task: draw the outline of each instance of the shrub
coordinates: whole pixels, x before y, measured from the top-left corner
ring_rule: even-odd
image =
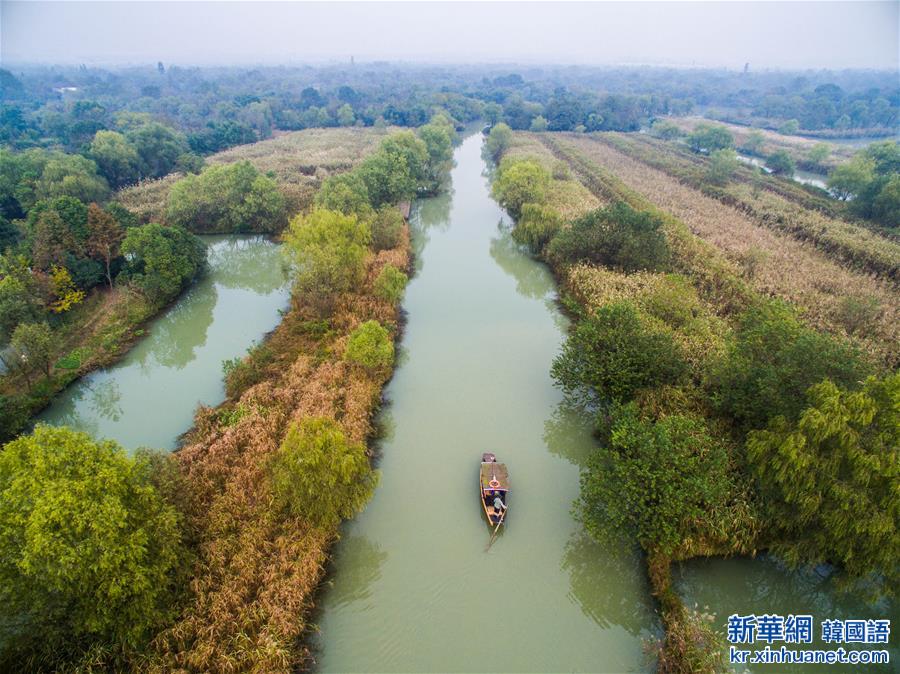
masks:
[[[388,263],[381,271],[375,281],[374,285],[374,289],[377,296],[393,304],[398,303],[402,297],[408,280],[407,275],[396,267]]]
[[[748,459],[771,520],[781,535],[779,549],[793,563],[837,562],[854,578],[871,577],[890,592],[900,587],[900,491],[896,488],[900,481],[900,374],[893,374],[881,380],[869,378],[860,392],[847,392],[828,380],[811,387],[807,394],[808,406],[795,422],[778,415],[766,430],[750,432],[747,442]]]
[[[670,121],[661,119],[656,119],[651,126],[650,133],[654,136],[666,140],[672,140],[680,137],[684,135],[684,132],[676,125]]]
[[[0,625],[15,639],[28,644],[32,653],[47,653],[51,657],[96,640],[116,646],[136,646],[174,615],[173,582],[185,559],[178,513],[165,503],[152,484],[149,466],[145,461],[130,458],[121,447],[112,441],[94,442],[88,435],[67,429],[38,425],[33,433],[8,443],[0,455]]]
[[[724,358],[712,367],[709,383],[713,403],[718,410],[748,429],[765,427],[769,419],[780,415],[793,422],[802,410],[805,393],[809,387],[828,378],[842,386],[852,388],[865,378],[869,369],[855,349],[846,343],[803,326],[786,305],[777,300],[750,309],[743,314]]]
[[[511,215],[515,219],[520,218],[522,206],[527,203],[541,203],[545,200],[550,184],[551,174],[534,159],[507,159],[502,160],[492,187],[492,193],[494,197]]]
[[[321,299],[330,297],[336,293],[347,291],[363,280],[365,255],[370,238],[370,230],[367,224],[359,221],[355,215],[347,215],[334,211],[318,209],[307,215],[299,215],[292,220],[285,235],[285,253],[293,264],[296,288],[299,292],[311,294]]]
[[[189,175],[174,184],[168,196],[167,221],[195,232],[271,232],[280,230],[284,225],[286,216],[284,200],[274,180],[262,174],[247,160],[232,164],[207,167],[198,175]]]
[[[784,150],[778,150],[766,158],[766,166],[776,175],[783,175],[789,177],[793,175],[796,169],[796,165],[792,157]]]
[[[485,151],[495,162],[499,160],[510,145],[512,141],[512,129],[506,124],[501,122],[493,126],[485,142]]]
[[[649,212],[636,210],[623,202],[617,202],[610,206],[587,213],[576,220],[570,228],[561,230],[549,244],[548,256],[562,263],[572,263],[583,261],[614,267],[627,272],[645,269],[658,269],[664,266],[669,258],[669,248],[662,227],[661,219]]]
[[[568,394],[584,398],[591,391],[602,399],[629,400],[639,388],[678,382],[687,373],[687,365],[680,349],[669,332],[650,327],[632,303],[623,301],[605,305],[578,323],[552,366],[552,376]]]
[[[687,140],[689,145],[693,151],[698,152],[705,151],[711,153],[716,150],[729,148],[733,147],[734,143],[733,137],[726,127],[704,123],[701,123],[697,125],[692,133],[688,135]]]
[[[582,517],[588,530],[598,539],[614,530],[635,537],[644,549],[670,554],[687,540],[702,539],[726,524],[733,484],[729,470],[729,455],[724,441],[713,437],[703,419],[684,415],[672,415],[655,423],[640,418],[636,404],[615,405],[611,413],[603,447],[592,456],[581,480]]]
[[[376,321],[371,320],[362,324],[351,333],[347,343],[345,358],[349,361],[370,369],[388,367],[392,364],[394,356],[394,347],[393,342],[387,330]]]
[[[376,251],[392,249],[400,244],[404,221],[403,216],[395,206],[384,206],[375,213],[371,223],[372,246]]]
[[[713,184],[722,185],[727,183],[737,169],[739,164],[734,150],[729,148],[717,150],[711,153],[710,160],[707,169],[706,180]]]
[[[563,222],[561,216],[555,209],[538,204],[528,204],[522,206],[521,215],[513,230],[512,235],[515,240],[528,246],[533,253],[540,253],[544,247],[562,227]]]
[[[325,418],[307,418],[290,427],[271,465],[272,487],[276,502],[282,509],[305,518],[315,526],[330,527],[339,523],[342,518],[349,518],[361,510],[370,497],[377,483],[378,475],[371,467],[363,444],[350,442],[335,421]]]
[[[225,384],[226,394],[230,399],[235,399],[250,387],[262,380],[266,373],[266,368],[274,358],[274,354],[270,348],[264,344],[258,344],[249,349],[246,356],[226,360],[222,363]]]

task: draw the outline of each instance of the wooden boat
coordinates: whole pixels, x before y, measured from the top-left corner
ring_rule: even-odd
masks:
[[[502,524],[507,512],[509,485],[508,471],[506,465],[497,462],[494,453],[484,453],[481,460],[479,483],[479,493],[482,506],[489,523],[496,529]],[[493,505],[498,496],[503,503],[503,507],[498,510]]]

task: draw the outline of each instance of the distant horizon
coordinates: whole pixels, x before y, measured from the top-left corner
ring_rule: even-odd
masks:
[[[861,70],[891,72],[900,71],[900,3],[888,1],[735,2],[467,3],[172,2],[20,1],[0,1],[0,62],[4,65],[89,65],[101,67],[134,67],[159,61],[193,67],[321,65],[348,62],[352,55],[360,64],[381,62],[417,65],[453,65],[627,67],[741,70],[748,61],[751,71]]]

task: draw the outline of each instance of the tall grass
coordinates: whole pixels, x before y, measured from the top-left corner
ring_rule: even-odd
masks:
[[[700,284],[724,283],[735,301],[752,299],[739,287],[744,283],[763,297],[777,296],[787,300],[799,309],[805,322],[814,328],[853,339],[883,366],[893,369],[900,361],[900,298],[894,286],[871,275],[846,269],[810,244],[759,225],[747,214],[702,194],[663,172],[630,158],[596,139],[579,135],[568,134],[557,140],[549,140],[579,168],[582,174],[600,193],[621,195],[638,207],[652,205],[668,215],[670,242],[687,274],[705,278]],[[875,308],[868,317],[865,327],[847,324],[847,299],[873,302]],[[701,239],[704,245],[698,245],[694,238]]]

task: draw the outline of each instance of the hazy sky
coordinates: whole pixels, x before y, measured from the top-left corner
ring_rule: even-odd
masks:
[[[295,63],[357,59],[432,62],[490,62],[611,64],[634,63],[739,67],[749,61],[752,68],[898,68],[900,2],[711,2],[501,3],[209,2],[32,2],[0,0],[0,56],[5,63],[34,62],[121,64],[163,61],[168,64]]]

